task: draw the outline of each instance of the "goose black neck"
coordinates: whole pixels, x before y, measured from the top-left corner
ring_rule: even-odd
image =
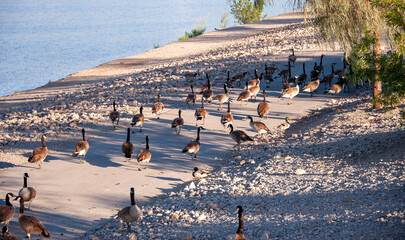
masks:
[[[291,78],[291,65],[289,60],[288,62],[288,70],[289,78]]]
[[[19,213],[22,214],[24,214],[24,200],[20,197],[19,196],[20,205],[20,209]]]
[[[211,88],[210,80],[208,79],[207,79],[208,89],[212,89]]]
[[[238,234],[243,234],[244,223],[243,214],[243,210],[241,209],[239,209],[238,213],[239,225],[237,231]]]
[[[266,100],[266,93],[264,89],[263,91],[263,102],[267,101]]]
[[[255,78],[259,78],[258,74],[257,73],[257,69],[255,69]]]
[[[227,112],[230,113],[231,112],[230,107],[230,101],[228,101],[228,108]]]
[[[181,110],[179,110],[178,115],[180,119],[181,117]]]
[[[230,129],[230,133],[233,132],[234,129],[232,124],[229,125],[229,126],[231,130]]]
[[[131,205],[135,205],[136,204],[134,195],[134,191],[131,191],[130,193]]]
[[[83,141],[86,141],[85,136],[85,131],[86,130],[82,129],[82,135]]]
[[[14,206],[11,204],[9,195],[12,195],[12,193],[7,193],[6,196],[6,200],[5,198],[6,202],[5,204],[8,206],[12,206],[10,207]]]
[[[140,114],[143,114],[143,106],[141,106],[140,109]]]
[[[201,128],[199,127],[197,132],[197,136],[196,140],[200,140],[200,132]]]
[[[24,182],[23,187],[26,188],[27,188],[27,178],[24,174]]]
[[[45,138],[44,136],[41,137],[42,147],[46,147]]]
[[[294,49],[290,49],[292,50],[292,54],[294,57]]]
[[[193,86],[191,86],[192,94],[194,94],[194,91]]]
[[[128,128],[127,131],[127,135],[126,142],[130,142],[130,128]]]
[[[332,74],[333,74],[335,70],[334,69],[334,64],[332,64]]]
[[[160,102],[160,94],[158,94],[158,102]]]
[[[230,78],[230,73],[231,72],[227,71],[227,79],[229,82]]]
[[[201,108],[204,108],[204,98],[203,97],[201,98],[202,100]]]
[[[322,64],[324,55],[321,55],[320,64],[321,66]]]
[[[247,117],[249,118],[251,123],[253,122],[253,118],[250,116]]]
[[[149,138],[150,137],[146,136],[146,149],[149,149]]]
[[[226,84],[224,84],[224,89],[225,93],[228,93],[226,86]]]
[[[305,63],[303,63],[303,73],[306,74],[305,69]]]
[[[115,100],[113,103],[113,111],[116,111]]]

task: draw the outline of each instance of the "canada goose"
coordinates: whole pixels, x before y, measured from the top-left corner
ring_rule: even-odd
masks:
[[[319,87],[320,81],[321,80],[318,79],[314,80],[310,82],[306,85],[303,87],[301,92],[308,92],[312,95],[310,96],[313,97],[313,92]]]
[[[143,106],[141,106],[138,114],[135,114],[132,119],[132,121],[130,125],[132,126],[132,133],[134,133],[134,126],[139,126],[140,128],[139,132],[143,131],[142,130],[143,125],[144,121],[143,108]]]
[[[128,128],[127,131],[127,135],[126,142],[123,143],[121,149],[122,153],[124,153],[125,159],[126,157],[129,161],[131,159],[132,155],[134,152],[134,147],[132,143],[130,141],[130,128]]]
[[[47,156],[48,151],[45,142],[46,136],[45,134],[41,136],[42,147],[34,149],[31,155],[28,160],[28,162],[33,163],[38,163],[40,170],[43,162]]]
[[[282,130],[284,134],[286,132],[284,131],[290,127],[290,124],[289,119],[287,116],[285,119],[285,122],[281,124],[277,127],[278,130]]]
[[[345,83],[344,81],[339,81],[338,83],[334,84],[325,91],[324,94],[328,93],[335,94],[338,98],[338,94],[342,91],[340,90],[344,89]]]
[[[248,82],[248,86],[247,84],[248,89],[249,89],[255,86],[260,85],[260,81],[261,77],[258,76],[257,69],[255,69],[255,78],[249,81]]]
[[[234,84],[230,79],[230,73],[231,72],[227,71],[227,79],[225,83],[225,85],[229,92],[230,93],[232,88],[234,88]]]
[[[328,82],[329,86],[333,85],[331,84],[333,79],[334,79],[334,65],[337,63],[332,63],[331,66],[331,74],[324,76],[323,80],[321,81],[320,82],[320,83],[324,83],[325,87],[326,90],[326,85]]]
[[[237,206],[238,212],[238,223],[239,221],[238,227],[235,238],[235,240],[246,240],[246,238],[244,236],[243,231],[244,225],[244,221],[243,217],[244,211],[242,207],[243,206]]]
[[[0,223],[5,223],[8,228],[9,223],[11,219],[14,214],[14,207],[10,202],[10,196],[13,197],[15,197],[16,196],[12,193],[7,193],[5,199],[5,205],[1,206],[0,207]]]
[[[257,108],[257,112],[260,118],[264,118],[262,117],[266,116],[266,119],[269,111],[269,105],[266,101],[266,93],[264,89],[263,92],[263,102],[259,103],[259,104]]]
[[[146,147],[138,152],[137,158],[138,164],[138,170],[141,171],[140,167],[139,169],[139,164],[140,162],[144,162],[144,163],[148,164],[151,158],[151,153],[149,149],[149,136],[147,136],[145,137],[146,143]]]
[[[28,239],[32,239],[31,238],[30,234],[38,234],[43,236],[46,238],[50,238],[51,236],[50,234],[45,227],[36,217],[30,216],[26,216],[24,213],[24,200],[19,195],[15,200],[19,199],[20,203],[19,222],[21,228],[26,232]]]
[[[277,69],[275,66],[275,64],[269,64],[272,66],[267,66],[267,64],[265,64],[265,71],[269,72],[268,73],[268,74],[273,75]]]
[[[322,76],[326,76],[324,74],[323,57],[326,55],[322,54],[321,56],[320,63],[317,67],[316,65],[316,70],[320,73],[318,74],[322,73],[324,75]]]
[[[247,72],[243,72],[242,74],[238,74],[232,77],[231,80],[231,81],[236,82],[236,83],[238,87],[242,84],[239,84],[243,81],[245,81],[246,75],[249,73]]]
[[[208,74],[206,74],[208,86],[208,89],[203,92],[202,94],[203,94],[202,98],[206,100],[207,100],[210,104],[214,93],[213,92],[211,88],[211,85]]]
[[[283,91],[279,97],[280,98],[289,98],[291,100],[291,104],[290,102],[289,105],[292,104],[292,100],[299,92],[299,84],[298,86],[297,81],[295,81],[295,85],[297,86],[293,87],[290,87],[292,88],[286,89],[284,92]],[[296,75],[295,77],[296,79],[300,76]]]
[[[246,82],[246,90],[241,92],[237,99],[237,101],[241,101],[241,105],[243,101],[247,101],[245,102],[247,103],[250,97],[250,93],[249,89],[247,89],[248,82]]]
[[[186,82],[188,82],[192,84],[193,84],[196,79],[197,75],[198,75],[197,72],[193,73],[188,73],[190,72],[186,73],[183,76]]]
[[[196,167],[195,167],[193,172],[192,175],[194,178],[194,180],[198,180],[199,179],[207,176],[210,172],[205,170],[200,170]]]
[[[267,87],[266,85],[266,88],[269,88],[269,86],[274,80],[272,75],[274,74],[270,72],[266,69],[268,68],[265,69],[265,74],[263,78],[263,79],[266,83]]]
[[[292,53],[292,55],[289,55],[288,58],[289,61],[293,62],[293,64],[294,66],[297,59],[297,57],[294,52],[294,49],[291,49]]]
[[[193,108],[195,104],[195,102],[197,98],[196,93],[195,95],[194,90],[192,84],[191,87],[192,93],[188,94],[188,95],[186,99],[186,104],[187,102],[189,109],[190,107],[190,102],[194,103],[193,104]]]
[[[315,62],[314,65],[313,71],[310,72],[311,79],[315,79],[319,78],[320,73],[317,69],[317,62]]]
[[[305,67],[305,63],[303,63],[303,73],[300,75],[299,76],[297,80],[298,84],[301,85],[305,85],[305,84],[307,80],[308,75],[306,73]]]
[[[256,121],[253,121],[253,118],[251,116],[247,116],[248,119],[250,119],[250,125],[254,131],[258,132],[260,134],[264,134],[269,132],[270,131],[264,123]]]
[[[227,113],[223,114],[221,118],[221,123],[224,127],[224,131],[225,129],[225,128],[229,126],[229,124],[233,124],[233,117],[231,113],[230,106],[230,101],[228,101],[228,108]]]
[[[343,65],[343,69],[339,69],[334,71],[333,73],[335,77],[341,77],[345,75],[347,65],[346,67],[346,61],[344,57],[343,56],[343,61],[342,59]]]
[[[284,79],[287,79],[288,76],[291,71],[291,64],[289,60],[288,63],[288,69],[281,70],[278,74],[278,76],[276,78],[280,77]]]
[[[260,84],[256,85],[252,87],[249,89],[250,93],[250,97],[252,98],[252,101],[254,96],[256,102],[257,98],[257,95],[260,91],[260,85],[258,85]],[[263,72],[261,75],[261,79],[263,76]],[[259,81],[260,83],[260,78]]]
[[[23,202],[29,202],[28,209],[30,209],[31,202],[35,199],[36,195],[36,190],[32,187],[27,187],[27,178],[29,178],[29,177],[28,173],[24,173],[24,179],[23,177],[24,182],[23,184],[23,188],[21,189],[20,190],[18,195],[25,201]]]
[[[188,152],[189,154],[190,152],[191,160],[197,159],[197,155],[196,155],[200,148],[200,130],[204,128],[202,127],[198,127],[197,134],[197,138],[194,140],[189,142],[186,146],[182,151],[184,153]],[[194,158],[193,156],[194,153]]]
[[[120,113],[117,111],[116,110],[116,104],[114,100],[113,103],[113,110],[110,114],[110,118],[115,129],[115,127],[114,122],[117,121],[117,124],[116,124],[118,127],[120,117]]]
[[[156,114],[157,115],[157,119],[159,119],[160,115],[163,111],[164,107],[164,105],[160,100],[161,96],[162,95],[158,94],[158,102],[154,103],[152,107],[152,114]]]
[[[196,122],[196,126],[198,126],[198,120],[203,120],[203,126],[205,123],[205,119],[207,115],[207,112],[205,108],[204,107],[204,101],[202,98],[201,101],[202,99],[201,108],[196,109],[195,114]]]
[[[208,87],[210,86],[211,88],[211,84],[209,80],[208,74],[206,72],[207,84],[205,84],[202,86],[200,91],[199,94],[203,94],[205,91],[209,89]]]
[[[175,128],[175,130],[176,134],[180,134],[181,129],[184,124],[184,121],[182,117],[181,116],[181,112],[183,111],[179,110],[178,113],[178,118],[173,119],[171,128]]]
[[[7,226],[3,226],[2,233],[3,237],[2,240],[18,240],[18,238],[14,236],[10,235],[9,235],[8,231],[8,227]]]
[[[134,221],[135,222],[141,217],[142,213],[141,209],[138,207],[135,201],[135,191],[133,187],[132,187],[130,191],[131,206],[128,206],[120,210],[117,215],[122,221],[126,223],[128,227],[128,231],[131,231],[131,225]]]
[[[246,133],[240,130],[236,130],[235,132],[232,124],[229,124],[229,126],[231,129],[230,133],[229,134],[234,141],[237,142],[238,150],[239,152],[240,148],[240,144],[245,142],[248,141],[254,141],[253,139],[249,137]]]
[[[226,87],[226,85],[224,82],[224,89],[225,93],[216,95],[212,100],[212,102],[217,103],[215,102],[219,103],[220,107],[217,109],[219,110],[217,111],[222,110],[222,104],[227,101],[228,101],[229,97],[228,91]]]
[[[82,132],[82,141],[79,141],[76,145],[74,151],[74,152],[72,155],[72,157],[77,157],[78,155],[80,159],[83,164],[84,160],[84,159],[87,152],[89,148],[89,144],[85,137],[85,131],[83,127]],[[26,200],[24,199],[24,201],[28,201]],[[83,156],[83,160],[82,158]]]

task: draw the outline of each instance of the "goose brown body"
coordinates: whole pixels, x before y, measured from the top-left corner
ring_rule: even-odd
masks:
[[[132,121],[130,125],[132,126],[132,133],[134,133],[133,129],[135,125],[140,127],[140,128],[139,132],[140,131],[141,133],[144,122],[143,107],[143,106],[140,107],[140,111],[139,113],[134,115],[132,119]]]
[[[13,197],[15,197],[16,196],[12,193],[7,193],[5,199],[5,205],[0,206],[0,223],[5,223],[8,228],[9,223],[11,219],[14,214],[14,207],[11,203],[10,200],[10,196]]]
[[[116,104],[114,100],[113,102],[113,110],[110,114],[110,116],[109,116],[111,120],[114,127],[115,128],[114,122],[116,121],[118,126],[119,122],[120,116],[120,114],[117,110],[116,112]]]
[[[31,155],[28,160],[28,162],[33,163],[38,163],[40,169],[42,167],[42,163],[45,159],[47,156],[48,150],[45,142],[46,136],[47,135],[42,135],[41,137],[42,147],[34,149]]]
[[[295,81],[296,86],[294,87],[289,88],[287,89],[283,92],[281,94],[279,97],[282,98],[286,98],[293,99],[299,92],[299,84],[298,86],[297,81]],[[295,78],[298,78],[298,75],[296,75]]]
[[[122,153],[124,153],[125,158],[131,159],[132,155],[134,152],[134,147],[132,143],[130,141],[130,128],[127,128],[127,135],[126,142],[123,143],[121,147],[121,148]]]
[[[235,132],[232,124],[231,124],[228,126],[232,129],[231,130],[229,134],[232,139],[237,143],[238,147],[240,147],[240,144],[245,142],[248,141],[255,141],[250,137],[245,133],[246,132],[239,130],[235,130]]]
[[[201,108],[196,109],[195,114],[196,122],[196,126],[198,126],[198,120],[203,120],[203,126],[205,123],[205,119],[207,115],[207,112],[205,108],[204,107],[204,101],[202,98]]]
[[[340,83],[342,82],[334,84],[330,87],[323,93],[327,94],[326,93],[336,94],[338,98],[339,93],[343,90],[344,86],[344,83]]]
[[[76,146],[75,144],[74,154],[73,152],[72,157],[75,157],[80,156],[80,158],[84,158],[87,153],[87,152],[89,148],[89,144],[85,137],[85,131],[86,130],[82,129],[82,141],[77,142]]]
[[[313,92],[318,89],[320,82],[320,81],[321,80],[318,79],[314,80],[310,82],[302,88],[302,92],[307,92],[311,93],[311,97],[313,97]]]
[[[42,222],[37,219],[36,217],[32,216],[28,216],[24,214],[24,200],[20,197],[15,198],[20,200],[20,205],[19,222],[20,226],[26,233],[28,238],[31,239],[31,234],[40,234],[38,235],[43,236],[46,238],[50,238],[51,236],[50,234],[42,223]]]
[[[197,134],[197,138],[194,140],[189,142],[182,151],[184,153],[188,152],[190,155],[191,156],[191,160],[193,160],[197,158],[197,155],[196,155],[200,148],[200,131],[202,128],[203,127],[198,127]],[[193,156],[194,154],[194,158]]]
[[[218,110],[222,110],[222,104],[227,101],[228,101],[229,97],[228,91],[225,82],[224,84],[224,89],[225,93],[216,95],[212,100],[212,102],[218,102],[220,104],[220,108],[218,108]]]
[[[194,89],[192,85],[191,87],[192,93],[188,94],[188,95],[186,99],[186,102],[188,105],[190,109],[190,105],[191,101],[193,103],[193,107],[194,107],[197,97],[195,93],[194,94]]]
[[[211,84],[209,79],[208,74],[206,74],[207,80],[207,89],[204,91],[203,92],[202,98],[208,101],[211,101],[213,97],[213,93],[214,94],[211,88]]]
[[[260,134],[264,134],[269,132],[270,131],[266,125],[264,123],[256,121],[253,121],[253,118],[250,116],[247,117],[250,119],[250,125],[254,131],[258,132]]]
[[[263,102],[259,103],[257,108],[257,112],[260,118],[263,118],[265,116],[267,117],[269,110],[269,105],[266,101],[266,93],[264,89],[263,91]]]
[[[23,180],[24,180],[23,184],[23,188],[19,190],[19,195],[24,201],[25,202],[29,202],[28,210],[29,209],[30,209],[31,202],[35,199],[36,195],[36,190],[32,187],[28,187],[27,184],[27,180],[29,177],[28,173],[24,173],[24,177]]]
[[[178,118],[173,119],[171,128],[175,128],[176,134],[179,134],[184,124],[184,120],[181,116],[181,112],[183,111],[179,110],[178,114]]]
[[[153,114],[157,115],[157,119],[161,118],[160,117],[161,112],[162,113],[164,108],[164,104],[160,101],[161,96],[162,95],[158,94],[158,102],[154,103],[152,107],[152,114]]]
[[[149,136],[147,136],[145,137],[146,143],[146,147],[138,152],[137,159],[138,165],[138,169],[140,172],[139,164],[140,162],[149,163],[150,160],[152,155],[149,149]]]
[[[227,128],[229,124],[233,124],[233,119],[234,121],[232,114],[231,115],[230,105],[230,101],[228,101],[228,108],[227,113],[223,114],[221,118],[221,123],[224,127],[224,130],[226,126]]]

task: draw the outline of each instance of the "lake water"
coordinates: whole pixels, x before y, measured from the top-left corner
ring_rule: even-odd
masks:
[[[93,67],[112,60],[138,54],[154,48],[154,44],[161,46],[178,39],[186,31],[190,31],[196,24],[206,22],[206,32],[212,31],[219,26],[223,13],[228,12],[228,27],[236,25],[235,21],[230,14],[228,0],[178,0],[156,1],[122,0],[109,1],[105,0],[55,0],[19,0],[15,1],[3,0],[0,4],[0,73],[0,96],[8,95],[17,91],[32,89],[43,85],[52,80],[57,80],[63,78],[72,73]],[[290,11],[281,0],[276,0],[274,6],[265,8],[268,17],[273,16]]]

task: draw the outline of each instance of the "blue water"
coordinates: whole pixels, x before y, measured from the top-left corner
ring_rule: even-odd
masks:
[[[206,32],[213,31],[214,27],[218,28],[223,13],[228,11],[228,27],[235,25],[235,21],[229,13],[230,9],[227,0],[178,0],[156,1],[122,0],[109,1],[105,0],[57,0],[29,0],[2,0],[0,4],[0,72],[0,96],[8,95],[17,91],[32,89],[43,85],[52,80],[57,80],[63,78],[72,73],[93,67],[112,60],[138,54],[154,48],[154,44],[163,45],[176,40],[186,31],[190,31],[196,24],[206,22]],[[268,17],[291,11],[284,6],[284,1],[278,0],[273,7],[265,7]]]

